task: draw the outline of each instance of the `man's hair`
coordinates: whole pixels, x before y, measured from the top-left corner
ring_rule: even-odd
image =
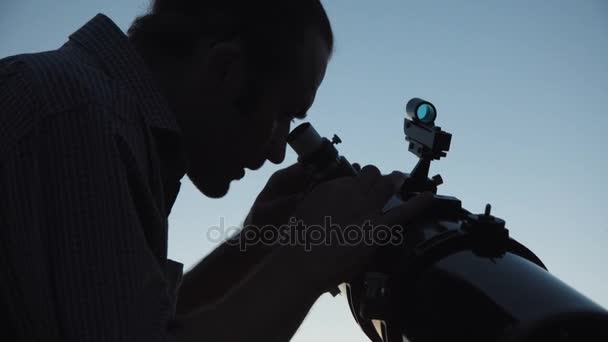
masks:
[[[179,60],[191,56],[198,42],[202,39],[217,41],[232,39],[239,39],[250,63],[254,63],[256,69],[266,72],[276,69],[302,44],[311,31],[316,30],[321,36],[331,54],[333,47],[333,33],[326,13],[319,0],[154,0],[149,13],[137,18],[128,31],[129,38],[138,48],[153,56],[162,60]]]

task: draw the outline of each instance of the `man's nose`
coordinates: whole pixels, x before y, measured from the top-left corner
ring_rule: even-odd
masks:
[[[289,121],[279,123],[274,131],[274,135],[271,141],[271,145],[269,150],[267,159],[271,162],[275,164],[279,164],[283,162],[285,158],[286,152],[287,141],[287,137],[290,131],[291,122]]]
[[[286,139],[284,138],[279,141],[275,142],[271,148],[268,158],[269,161],[275,164],[280,164],[284,161],[286,152]]]

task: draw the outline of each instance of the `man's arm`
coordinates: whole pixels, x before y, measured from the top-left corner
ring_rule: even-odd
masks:
[[[179,290],[176,310],[178,314],[184,314],[213,303],[219,300],[234,287],[238,286],[246,276],[267,258],[272,250],[272,246],[257,244],[249,246],[245,249],[240,248],[237,238],[232,238],[231,242],[225,242],[220,245],[183,276],[182,282]],[[245,227],[238,235],[243,236],[247,230],[255,228]]]
[[[322,283],[302,266],[306,264],[303,255],[291,246],[284,246],[277,249],[252,271],[248,275],[241,283],[231,289],[223,298],[212,304],[178,317],[174,333],[179,342],[212,341],[234,342],[239,341],[289,341],[295,333],[321,292]]]
[[[201,306],[207,305],[219,299],[239,283],[277,247],[276,241],[265,241],[259,238],[264,227],[268,229],[269,225],[277,229],[283,224],[287,223],[296,206],[301,200],[303,191],[308,188],[310,182],[307,172],[298,164],[294,164],[274,173],[258,196],[244,224],[243,230],[227,242],[221,244],[184,276],[178,297],[177,312],[183,314]]]

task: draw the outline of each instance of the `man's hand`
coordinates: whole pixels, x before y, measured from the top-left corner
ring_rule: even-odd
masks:
[[[367,166],[362,169],[357,177],[340,178],[317,186],[300,204],[293,215],[303,222],[304,226],[319,225],[323,226],[328,215],[332,224],[342,230],[349,226],[357,226],[363,236],[365,223],[368,229],[382,225],[390,227],[396,225],[404,225],[425,213],[432,203],[432,194],[426,193],[412,199],[382,215],[381,210],[385,204],[401,187],[405,179],[404,174],[397,171],[383,177],[375,166]],[[348,280],[359,271],[370,259],[377,246],[369,241],[361,241],[342,243],[336,239],[332,239],[330,244],[322,244],[310,245],[311,250],[306,251],[300,246],[296,247],[302,251],[298,262],[309,273],[312,282],[319,284],[319,290],[323,291]]]
[[[179,295],[177,309],[178,313],[185,313],[218,300],[234,287],[239,285],[247,275],[265,259],[276,248],[258,242],[248,245],[246,250],[242,250],[239,239],[243,238],[247,229],[255,229],[255,237],[259,233],[258,229],[266,225],[273,225],[277,227],[287,222],[294,209],[301,199],[303,193],[309,184],[304,170],[300,164],[295,164],[273,174],[264,188],[257,198],[245,222],[244,229],[228,243],[224,243],[218,247],[184,276]]]
[[[265,225],[272,225],[276,227],[286,223],[296,207],[304,197],[304,193],[310,185],[310,179],[301,164],[296,163],[288,167],[280,170],[274,173],[256,199],[245,221],[245,225],[252,225],[256,227],[261,227]]]

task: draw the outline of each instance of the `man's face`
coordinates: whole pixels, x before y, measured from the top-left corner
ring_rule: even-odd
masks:
[[[284,160],[287,136],[293,119],[303,117],[312,104],[318,88],[324,77],[329,58],[327,45],[319,34],[311,33],[296,54],[288,54],[294,60],[290,68],[272,79],[255,91],[256,97],[254,103],[238,105],[238,101],[252,91],[248,78],[249,72],[238,46],[219,46],[217,51],[211,50],[211,57],[206,59],[202,66],[196,66],[195,76],[188,78],[184,110],[177,116],[183,133],[189,167],[187,174],[198,189],[209,197],[222,197],[227,193],[230,183],[243,177],[246,169],[257,170],[268,160],[278,165]]]

